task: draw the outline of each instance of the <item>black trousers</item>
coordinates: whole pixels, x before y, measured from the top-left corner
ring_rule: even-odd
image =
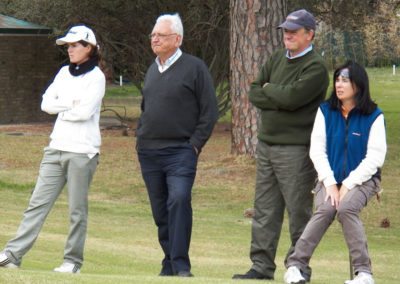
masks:
[[[197,163],[197,156],[195,150],[188,142],[180,146],[176,146],[160,149],[139,149],[138,154],[142,175],[146,185],[151,205],[152,212],[154,220],[158,228],[158,234],[159,242],[164,252],[165,256],[162,262],[162,268],[161,272],[168,275],[174,275],[181,271],[190,271],[191,267],[189,256],[189,251],[192,228],[192,217],[191,194],[196,173]]]

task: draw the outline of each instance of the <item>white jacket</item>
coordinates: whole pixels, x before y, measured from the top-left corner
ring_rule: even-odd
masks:
[[[99,124],[101,105],[102,99],[105,93],[105,77],[102,71],[97,67],[87,73],[77,76],[71,76],[67,65],[60,69],[53,82],[48,88],[44,94],[41,109],[50,114],[58,114],[53,131],[50,137],[51,140],[49,146],[54,149],[77,153],[84,153],[93,156],[100,152],[101,138]]]

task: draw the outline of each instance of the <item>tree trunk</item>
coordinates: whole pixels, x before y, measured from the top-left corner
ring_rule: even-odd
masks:
[[[230,67],[231,71],[230,78],[230,85],[232,105],[232,144],[231,152],[234,154],[243,154],[254,156],[257,142],[258,114],[257,110],[249,103],[248,94],[250,84],[256,77],[262,65],[275,49],[282,46],[282,34],[280,30],[277,30],[278,25],[283,22],[286,15],[287,5],[286,0],[230,0],[230,17],[231,21],[230,28]]]

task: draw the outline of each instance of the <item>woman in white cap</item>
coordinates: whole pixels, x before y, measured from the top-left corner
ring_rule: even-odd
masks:
[[[18,268],[21,264],[22,258],[33,245],[47,216],[66,183],[67,184],[69,206],[70,228],[64,252],[64,260],[60,267],[55,268],[54,271],[68,273],[79,273],[83,262],[83,254],[87,228],[88,202],[88,192],[91,181],[97,166],[101,140],[99,125],[101,102],[105,92],[105,76],[98,66],[99,56],[96,38],[92,30],[84,25],[79,25],[71,28],[66,35],[55,42],[59,45],[68,45],[68,52],[70,64],[61,68],[54,80],[43,95],[42,110],[50,114],[57,114],[57,119],[50,137],[50,145],[45,148],[36,185],[15,237],[9,241],[0,255],[0,267],[11,268]]]

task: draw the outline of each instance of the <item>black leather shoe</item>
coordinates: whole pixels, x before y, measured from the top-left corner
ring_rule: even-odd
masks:
[[[194,277],[194,275],[189,271],[179,271],[177,274],[178,277]]]
[[[160,270],[159,276],[172,276],[174,275],[171,268],[169,267],[162,267],[161,272]]]
[[[267,276],[262,274],[258,272],[253,269],[250,269],[249,271],[244,274],[237,274],[233,275],[232,279],[251,279],[268,280],[272,280],[275,278]]]

